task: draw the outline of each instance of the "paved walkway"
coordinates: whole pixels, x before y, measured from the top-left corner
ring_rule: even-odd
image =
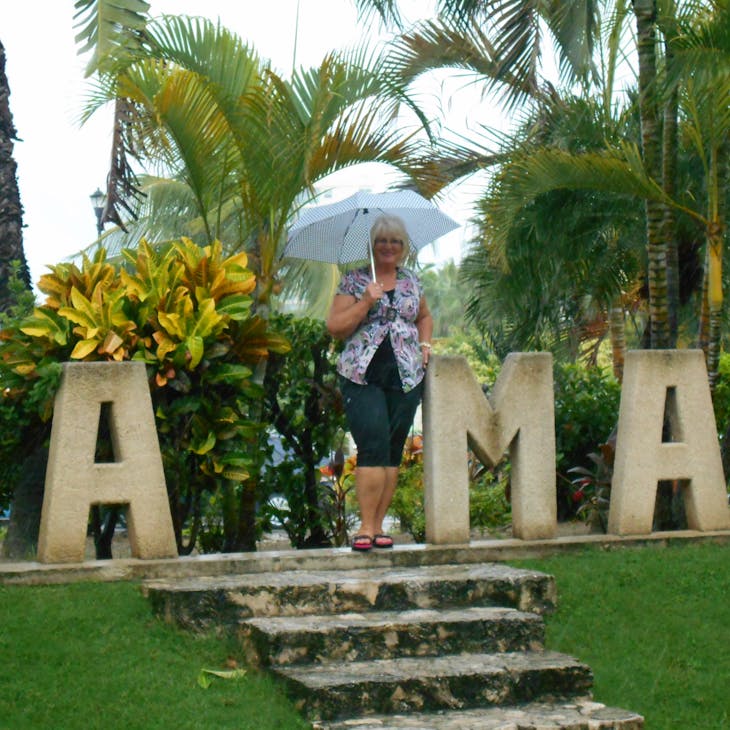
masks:
[[[213,554],[159,560],[142,560],[130,558],[59,565],[50,565],[32,561],[22,562],[0,562],[0,584],[45,584],[74,582],[86,580],[103,581],[162,579],[233,574],[269,572],[298,569],[305,570],[348,570],[357,567],[410,567],[429,565],[508,561],[529,558],[540,558],[588,549],[609,550],[644,547],[661,548],[686,541],[730,544],[730,531],[705,532],[673,531],[635,537],[595,534],[559,537],[555,539],[527,541],[510,538],[472,541],[467,545],[438,546],[418,544],[396,545],[392,551],[374,551],[365,555],[354,553],[348,548],[331,548],[312,550],[279,550],[250,553]]]

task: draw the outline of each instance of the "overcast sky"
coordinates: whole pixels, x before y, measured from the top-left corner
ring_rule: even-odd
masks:
[[[25,0],[21,2],[0,1],[0,38],[6,50],[6,72],[11,90],[10,107],[19,138],[14,149],[24,215],[24,247],[34,282],[46,269],[46,265],[56,263],[92,243],[96,237],[96,223],[89,196],[98,187],[104,188],[110,154],[111,134],[110,112],[97,115],[82,127],[78,122],[86,89],[83,73],[86,58],[77,56],[72,0]],[[253,45],[261,56],[270,59],[276,68],[287,75],[291,69],[295,35],[297,0],[151,0],[151,13],[199,14],[217,20]],[[317,66],[327,49],[355,45],[364,30],[357,25],[355,9],[349,0],[300,0],[297,65]],[[440,240],[436,254],[431,247],[421,256],[427,260],[459,259],[464,234],[462,229]],[[428,15],[431,0],[409,0],[401,3],[413,21],[418,13]],[[461,220],[467,215],[463,198],[444,201],[445,210]]]

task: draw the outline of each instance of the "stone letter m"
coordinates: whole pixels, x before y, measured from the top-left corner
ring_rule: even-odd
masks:
[[[553,538],[556,530],[555,441],[552,360],[551,353],[514,353],[507,356],[489,399],[485,396],[463,357],[434,356],[430,359],[423,408],[425,445],[424,454],[424,470],[426,542],[437,544],[461,544],[469,542],[469,493],[467,459],[468,447],[484,463],[491,466],[499,462],[508,446],[511,463],[511,493],[513,536],[522,539]]]

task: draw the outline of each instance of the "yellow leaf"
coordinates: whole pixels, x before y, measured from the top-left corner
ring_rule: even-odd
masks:
[[[202,455],[208,452],[215,446],[216,442],[216,438],[215,433],[209,432],[205,441],[196,448],[191,448],[192,451],[197,454]]]
[[[245,481],[250,475],[248,471],[241,469],[229,468],[225,468],[222,472],[222,476],[227,479],[231,481]]]
[[[99,339],[86,339],[78,342],[74,348],[70,356],[73,359],[82,359],[95,350],[99,343]]]
[[[184,333],[180,325],[180,316],[174,313],[170,314],[159,312],[158,315],[158,319],[161,326],[171,335],[179,337],[183,337]]]
[[[36,366],[33,362],[29,364],[19,365],[12,370],[17,373],[24,376],[30,374],[36,370]]]

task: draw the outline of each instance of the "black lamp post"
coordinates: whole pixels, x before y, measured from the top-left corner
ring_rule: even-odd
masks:
[[[104,207],[105,195],[98,187],[95,192],[90,195],[90,199],[96,216],[96,222],[98,237],[101,237],[103,231],[102,216]]]

